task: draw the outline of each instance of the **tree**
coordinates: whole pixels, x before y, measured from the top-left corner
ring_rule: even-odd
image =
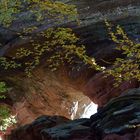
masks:
[[[140,50],[139,52],[140,43],[136,43],[130,39],[129,39],[127,35],[119,25],[116,27],[116,31],[113,31],[112,25],[108,22],[105,22],[108,29],[109,34],[113,42],[115,42],[118,50],[122,51],[122,53],[127,56],[124,58],[117,58],[113,65],[110,69],[105,70],[105,68],[97,65],[95,59],[90,57],[86,55],[86,50],[84,46],[78,46],[77,43],[79,40],[70,28],[61,28],[57,26],[49,28],[40,32],[36,32],[40,24],[45,24],[47,19],[53,19],[55,22],[57,19],[58,23],[68,20],[77,20],[77,12],[76,7],[72,5],[68,5],[61,2],[49,0],[43,0],[45,1],[37,0],[23,0],[25,1],[19,0],[15,1],[9,0],[2,0],[0,7],[0,24],[3,28],[7,28],[8,30],[14,21],[19,20],[20,14],[26,13],[24,17],[25,21],[31,20],[36,21],[37,24],[33,25],[29,25],[28,27],[24,28],[19,31],[15,31],[19,38],[22,39],[28,38],[29,40],[30,47],[25,46],[21,48],[17,49],[16,53],[10,60],[5,57],[0,57],[0,65],[6,70],[21,67],[19,68],[24,68],[25,72],[28,76],[31,76],[32,71],[40,64],[42,59],[46,57],[46,63],[49,68],[54,71],[55,70],[62,65],[66,63],[72,64],[79,60],[84,62],[89,65],[93,68],[100,71],[104,71],[106,73],[115,77],[116,85],[124,81],[127,81],[134,78],[140,80],[139,64],[140,58]]]
[[[39,22],[39,21],[43,21],[45,19],[51,18],[59,20],[64,20],[64,18],[71,19],[75,19],[75,17],[77,13],[77,11],[74,5],[68,5],[61,2],[50,0],[43,0],[45,1],[37,0],[15,0],[17,1],[9,0],[1,0],[0,11],[0,21],[1,25],[8,26],[6,27],[10,26],[13,21],[20,18],[20,16],[16,14],[23,14],[25,13],[23,12],[28,12],[28,16],[27,13],[24,17],[24,15],[22,15],[22,18],[24,18],[24,20],[29,19],[29,18],[35,20]],[[22,20],[21,18],[20,20]]]
[[[109,34],[111,39],[115,44],[116,42],[116,49],[120,51],[121,51],[124,56],[123,58],[116,58],[115,62],[113,63],[112,67],[106,70],[107,75],[112,75],[115,79],[115,86],[117,86],[123,82],[125,81],[129,81],[133,79],[140,81],[140,43],[132,40],[133,39],[130,39],[123,29],[118,25],[114,29],[112,24],[107,21],[105,21],[108,31]]]
[[[37,22],[37,25],[32,25],[28,27],[24,28],[19,32],[16,31],[16,33],[19,37],[21,39],[29,39],[30,48],[26,46],[18,49],[17,50],[15,54],[10,60],[4,56],[0,58],[0,64],[5,70],[9,69],[22,68],[28,76],[31,76],[32,71],[39,65],[40,65],[42,58],[46,58],[46,63],[48,67],[49,68],[53,71],[57,69],[59,66],[67,63],[71,64],[74,63],[80,59],[81,61],[81,59],[85,61],[91,61],[91,58],[87,56],[86,55],[85,47],[80,45],[80,46],[76,45],[79,39],[73,32],[70,28],[54,27],[49,28],[38,33],[35,32],[38,30],[38,24],[44,24],[46,20],[50,19],[57,20],[59,24],[60,23],[67,20],[77,20],[77,11],[74,5],[68,5],[61,2],[54,1],[48,0],[40,1],[42,0],[25,0],[23,1],[19,0],[14,2],[11,0],[4,0],[0,3],[2,3],[0,7],[1,14],[0,19],[1,26],[8,29],[15,20],[18,20],[18,16],[21,14],[28,12],[28,16],[25,16],[25,21],[28,19],[32,20]]]

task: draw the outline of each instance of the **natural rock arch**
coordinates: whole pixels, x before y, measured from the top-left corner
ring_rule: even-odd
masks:
[[[72,3],[76,5],[80,14],[79,18],[80,17],[82,24],[78,26],[73,23],[68,23],[64,26],[69,26],[73,28],[76,33],[81,37],[81,43],[86,45],[90,55],[95,57],[100,64],[107,65],[101,59],[114,61],[112,60],[120,54],[114,49],[115,45],[109,41],[106,35],[105,27],[103,22],[104,18],[107,18],[113,22],[114,21],[117,23],[121,24],[132,37],[139,39],[138,35],[140,31],[139,24],[139,18],[140,14],[139,10],[140,5],[139,0],[132,1],[128,0],[122,1],[123,0],[111,1],[113,0],[107,1],[89,1],[85,0],[73,1],[64,1],[65,2]],[[67,92],[67,86],[69,90],[74,90],[74,92],[82,92],[101,107],[109,100],[115,96],[117,96],[123,91],[130,88],[138,87],[138,83],[136,81],[132,81],[132,83],[124,83],[117,89],[112,88],[113,81],[112,77],[105,79],[100,73],[95,75],[95,72],[91,72],[91,70],[87,70],[87,68],[83,67],[80,72],[72,72],[71,74],[63,72],[65,68],[60,69],[58,79],[54,77],[58,74],[52,74],[43,67],[37,69],[34,73],[34,77],[30,79],[23,76],[23,74],[17,71],[15,76],[11,71],[5,74],[6,75],[1,74],[2,79],[4,79],[9,85],[14,87],[9,93],[9,98],[17,102],[21,100],[23,104],[25,100],[26,99],[28,101],[30,99],[29,95],[32,94],[34,98],[33,100],[39,99],[43,100],[42,95],[39,94],[40,97],[38,98],[35,88],[39,89],[38,85],[45,86],[50,83],[47,80],[51,78],[56,80],[53,81],[59,89],[65,88],[61,91],[64,91],[62,96],[65,98],[64,95],[65,89]],[[0,48],[0,56],[6,55],[10,58],[10,52],[14,51],[14,48],[21,46],[19,45],[24,45],[28,42],[21,42],[15,37],[14,33],[10,31],[12,29],[17,30],[20,26],[25,28],[26,24],[19,21],[8,30],[0,28],[1,36],[1,41],[6,45],[2,48]],[[44,30],[44,26],[49,25],[46,21],[46,25],[40,27],[40,30]],[[46,93],[53,93],[54,89],[49,87],[51,90]],[[30,103],[27,103],[27,108],[31,106]],[[47,84],[42,85],[44,80]],[[34,112],[37,114],[37,110],[35,108]],[[44,91],[49,90],[43,87]],[[13,107],[17,108],[15,107],[20,105],[18,104]],[[114,15],[110,17],[110,13]],[[37,79],[38,73],[40,75]],[[25,105],[20,104],[21,107]],[[46,80],[43,79],[47,76]],[[30,121],[35,118],[34,116]],[[28,112],[25,107],[25,111]],[[49,97],[49,94],[46,95]],[[21,97],[25,97],[24,99]],[[64,80],[64,82],[61,81]]]

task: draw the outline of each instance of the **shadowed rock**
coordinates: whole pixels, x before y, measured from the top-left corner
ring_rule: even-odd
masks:
[[[139,89],[134,89],[121,94],[123,95],[113,99],[108,103],[95,115],[91,116],[92,123],[92,127],[95,128],[103,133],[107,134],[112,133],[124,133],[131,129],[138,128],[140,124],[140,107],[139,109],[140,103],[140,89],[138,88]]]

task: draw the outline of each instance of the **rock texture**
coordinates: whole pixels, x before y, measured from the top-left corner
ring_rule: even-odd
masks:
[[[72,22],[70,23],[66,23],[66,26],[72,27],[76,29],[80,36],[84,38],[85,39],[81,41],[87,42],[91,45],[93,45],[92,43],[97,41],[98,40],[102,40],[106,39],[106,34],[103,21],[106,18],[113,21],[118,22],[118,23],[123,25],[127,31],[128,32],[133,35],[138,35],[140,30],[139,26],[139,20],[140,14],[139,10],[140,4],[139,0],[106,0],[90,0],[81,0],[77,1],[73,0],[59,0],[69,4],[75,4],[78,9],[79,17],[81,21],[81,25],[79,26]],[[8,43],[12,44],[19,39],[15,37],[15,33],[11,31],[14,30],[18,31],[27,26],[37,24],[32,19],[28,19],[25,17],[27,13],[23,13],[22,15],[22,19],[15,21],[9,30],[4,29],[0,27],[2,35],[1,42],[6,44]],[[40,31],[42,28],[42,30],[47,28],[55,24],[54,20],[50,20],[49,22],[47,19],[46,24],[40,25]],[[5,34],[9,34],[6,37]],[[1,54],[4,53],[5,52],[1,52]]]
[[[59,124],[65,123],[69,121],[67,118],[59,116],[43,116],[38,118],[35,121],[29,125],[23,126],[25,127],[17,128],[19,129],[15,131],[13,135],[14,136],[10,136],[10,139],[21,140],[26,140],[24,139],[29,140],[33,139],[36,140],[41,140],[40,134],[40,130],[41,131],[43,130],[41,129],[53,127]]]
[[[91,119],[93,122],[91,126],[91,127],[95,128],[105,134],[114,133],[122,133],[127,131],[127,129],[131,129],[139,127],[140,121],[139,115],[140,111],[139,104],[140,106],[140,89],[134,89],[124,93],[120,96],[111,100],[111,101],[104,106],[104,108],[100,109],[96,115],[91,116]]]
[[[72,113],[74,118],[78,118],[83,111],[83,108],[78,108],[77,113],[70,110],[74,105],[74,103],[78,101],[80,107],[84,104],[88,105],[91,101],[83,95],[83,93],[91,99],[95,103],[99,104],[99,107],[102,107],[112,98],[119,95],[124,91],[131,88],[139,87],[139,84],[135,81],[124,83],[117,89],[112,87],[113,81],[112,77],[105,79],[102,74],[96,74],[90,70],[84,67],[82,67],[80,71],[67,71],[65,74],[65,68],[62,68],[57,74],[53,74],[47,71],[45,64],[37,69],[34,73],[34,77],[30,79],[24,77],[23,73],[18,71],[8,71],[6,74],[0,71],[0,80],[3,80],[7,82],[9,86],[13,87],[11,91],[9,91],[7,100],[6,104],[10,104],[19,121],[19,124],[24,124],[28,123],[32,121],[37,117],[41,115],[62,115],[66,117],[71,118]],[[118,51],[114,49],[115,45],[109,40],[106,33],[106,29],[104,23],[104,19],[106,18],[110,20],[115,24],[119,24],[124,27],[124,28],[128,34],[135,39],[139,40],[140,26],[140,0],[76,0],[63,0],[64,2],[77,5],[78,10],[81,23],[78,27],[74,22],[65,23],[65,26],[73,28],[76,33],[81,39],[81,44],[85,44],[87,46],[87,50],[90,56],[94,56],[97,60],[98,63],[104,66],[109,66],[103,60],[111,62],[117,57],[121,55]],[[8,30],[0,27],[0,43],[3,45],[0,49],[0,56],[9,55],[11,51],[20,46],[26,46],[28,42],[20,40],[15,34],[12,30],[18,31],[22,28],[30,25],[31,24],[36,24],[34,21],[28,20],[25,23],[24,16],[23,18],[14,22],[12,26]],[[55,22],[49,21],[51,22],[46,21],[46,24],[39,26],[39,30],[43,30],[51,26],[55,26]]]
[[[128,89],[138,87],[138,84],[135,80],[130,83],[124,83],[120,87],[116,88],[113,87],[113,79],[104,78],[101,74],[98,74],[92,78],[85,85],[82,83],[84,80],[84,76],[80,81],[75,82],[75,86],[70,82],[74,80],[65,79],[66,75],[65,74],[63,78],[61,74],[59,76],[39,69],[34,74],[35,76],[30,79],[26,77],[16,75],[11,77],[8,75],[5,79],[11,88],[11,89],[8,93],[7,102],[11,107],[14,114],[16,114],[19,125],[23,125],[31,122],[38,117],[42,115],[61,115],[66,117],[70,119],[74,119],[79,118],[83,115],[87,106],[90,105],[92,101],[102,107],[112,98],[120,95],[124,91]]]
[[[115,87],[113,86],[114,82],[114,81],[113,77],[107,77],[107,79],[103,73],[99,73],[95,75],[91,78],[90,79],[85,85],[83,91],[86,96],[90,97],[91,100],[96,103],[100,107],[104,106],[109,100],[120,95],[123,92],[129,89],[135,88],[139,87],[139,83],[135,80],[132,80],[128,82],[123,82],[119,87]]]
[[[124,93],[118,97],[113,99],[94,115],[89,119],[81,119],[70,121],[62,117],[54,117],[44,116],[39,118],[32,123],[23,127],[14,130],[10,136],[7,136],[7,140],[61,140],[139,140],[140,138],[140,107],[139,109],[140,103],[140,89],[134,89]]]
[[[22,125],[29,123],[31,123],[33,120],[42,115],[61,115],[66,117],[70,119],[74,119],[79,118],[83,115],[84,112],[86,107],[91,104],[92,101],[87,97],[80,91],[73,88],[72,85],[68,84],[61,79],[53,73],[44,71],[39,69],[34,73],[34,76],[30,79],[26,77],[19,75],[14,76],[10,77],[9,75],[4,79],[9,82],[8,83],[11,88],[7,95],[8,95],[7,99],[9,99],[12,103],[8,102],[12,108],[14,114],[16,114],[19,124]]]

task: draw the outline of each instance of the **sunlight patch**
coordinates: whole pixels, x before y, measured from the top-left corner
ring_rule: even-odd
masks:
[[[90,116],[96,113],[97,113],[97,111],[98,105],[93,103],[92,101],[90,104],[86,106],[84,111],[80,118],[90,118]]]

